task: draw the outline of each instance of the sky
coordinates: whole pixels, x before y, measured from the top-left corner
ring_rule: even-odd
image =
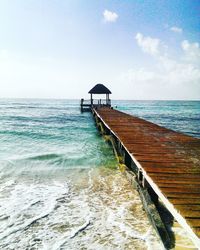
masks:
[[[94,0],[0,0],[0,98],[55,98],[74,99],[87,98],[89,90],[97,83],[104,83],[112,92],[112,99],[147,100],[200,100],[200,0],[194,0]]]

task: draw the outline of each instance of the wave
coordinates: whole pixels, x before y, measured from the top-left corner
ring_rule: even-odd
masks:
[[[50,153],[46,154],[43,154],[31,157],[26,158],[26,160],[41,160],[39,161],[44,160],[50,160],[60,158],[63,156],[62,154]]]
[[[0,240],[3,240],[12,234],[13,234],[19,231],[24,231],[30,227],[32,225],[37,222],[37,221],[46,217],[49,216],[50,212],[53,211],[53,208],[51,208],[45,212],[41,213],[40,215],[28,220],[24,223],[23,224],[18,226],[13,229],[11,229],[5,230],[3,234],[1,235]]]
[[[56,243],[52,246],[52,250],[58,250],[63,249],[63,248],[65,244],[66,243],[71,239],[72,239],[81,232],[83,231],[91,224],[89,219],[87,219],[87,220],[84,224],[77,228],[71,231],[71,233],[64,234],[62,238],[63,239],[61,239]]]
[[[81,146],[78,142],[71,144],[65,149],[61,147],[54,151],[47,150],[39,153],[38,154],[39,150],[35,150],[35,153],[25,153],[21,155],[17,154],[10,158],[6,158],[0,162],[1,169],[4,166],[4,173],[8,173],[8,169],[18,169],[19,173],[22,170],[26,170],[30,169],[30,170],[42,168],[47,169],[49,165],[49,167],[55,166],[57,168],[61,168],[70,167],[75,168],[84,167],[82,168],[88,167],[87,168],[92,166],[97,167],[101,166],[112,167],[110,168],[116,167],[116,161],[112,153],[112,149],[102,141],[98,144],[94,141],[92,141],[93,137],[88,139],[90,141],[81,144]],[[34,146],[34,144],[30,144],[30,148]]]
[[[67,183],[63,184],[55,182],[53,186],[51,186],[42,184],[38,185],[34,184],[29,186],[30,185],[22,185],[16,184],[13,188],[12,192],[10,193],[9,197],[4,197],[4,202],[0,211],[0,218],[1,222],[0,229],[0,248],[9,245],[12,237],[19,237],[22,233],[26,234],[26,232],[32,228],[36,227],[38,223],[43,223],[45,218],[48,220],[47,217],[54,213],[57,207],[58,199],[68,196],[69,189],[67,188],[69,187]]]

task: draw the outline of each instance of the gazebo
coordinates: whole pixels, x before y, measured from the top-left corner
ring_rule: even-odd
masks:
[[[106,95],[106,99],[101,100],[103,99],[98,100],[98,105],[103,105],[110,106],[111,104],[109,97],[109,96],[111,93],[111,92],[107,87],[102,84],[98,84],[96,85],[88,92],[91,96],[90,101],[91,99],[91,105],[95,104],[93,102],[93,94],[104,94]]]
[[[97,84],[88,92],[90,95],[90,100],[87,100],[81,99],[81,111],[87,111],[91,110],[92,107],[96,108],[102,106],[112,107],[111,106],[111,101],[109,97],[110,94],[112,94],[110,90],[105,86],[102,84]],[[105,95],[105,99],[93,99],[93,95],[96,95],[94,94],[101,95]]]

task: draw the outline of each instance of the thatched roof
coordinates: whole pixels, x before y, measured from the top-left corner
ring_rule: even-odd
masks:
[[[94,86],[88,93],[93,94],[111,94],[111,91],[106,87],[102,84],[98,84]]]

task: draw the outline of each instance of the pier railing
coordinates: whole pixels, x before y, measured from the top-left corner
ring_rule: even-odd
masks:
[[[86,99],[81,99],[80,105],[81,107],[81,109],[88,108],[86,109],[93,107],[100,107],[104,106],[111,107],[111,100],[109,99],[88,99],[84,100]]]
[[[95,105],[101,105],[99,106],[104,105],[111,105],[111,100],[109,99],[110,100],[104,99],[92,99],[92,104]]]

